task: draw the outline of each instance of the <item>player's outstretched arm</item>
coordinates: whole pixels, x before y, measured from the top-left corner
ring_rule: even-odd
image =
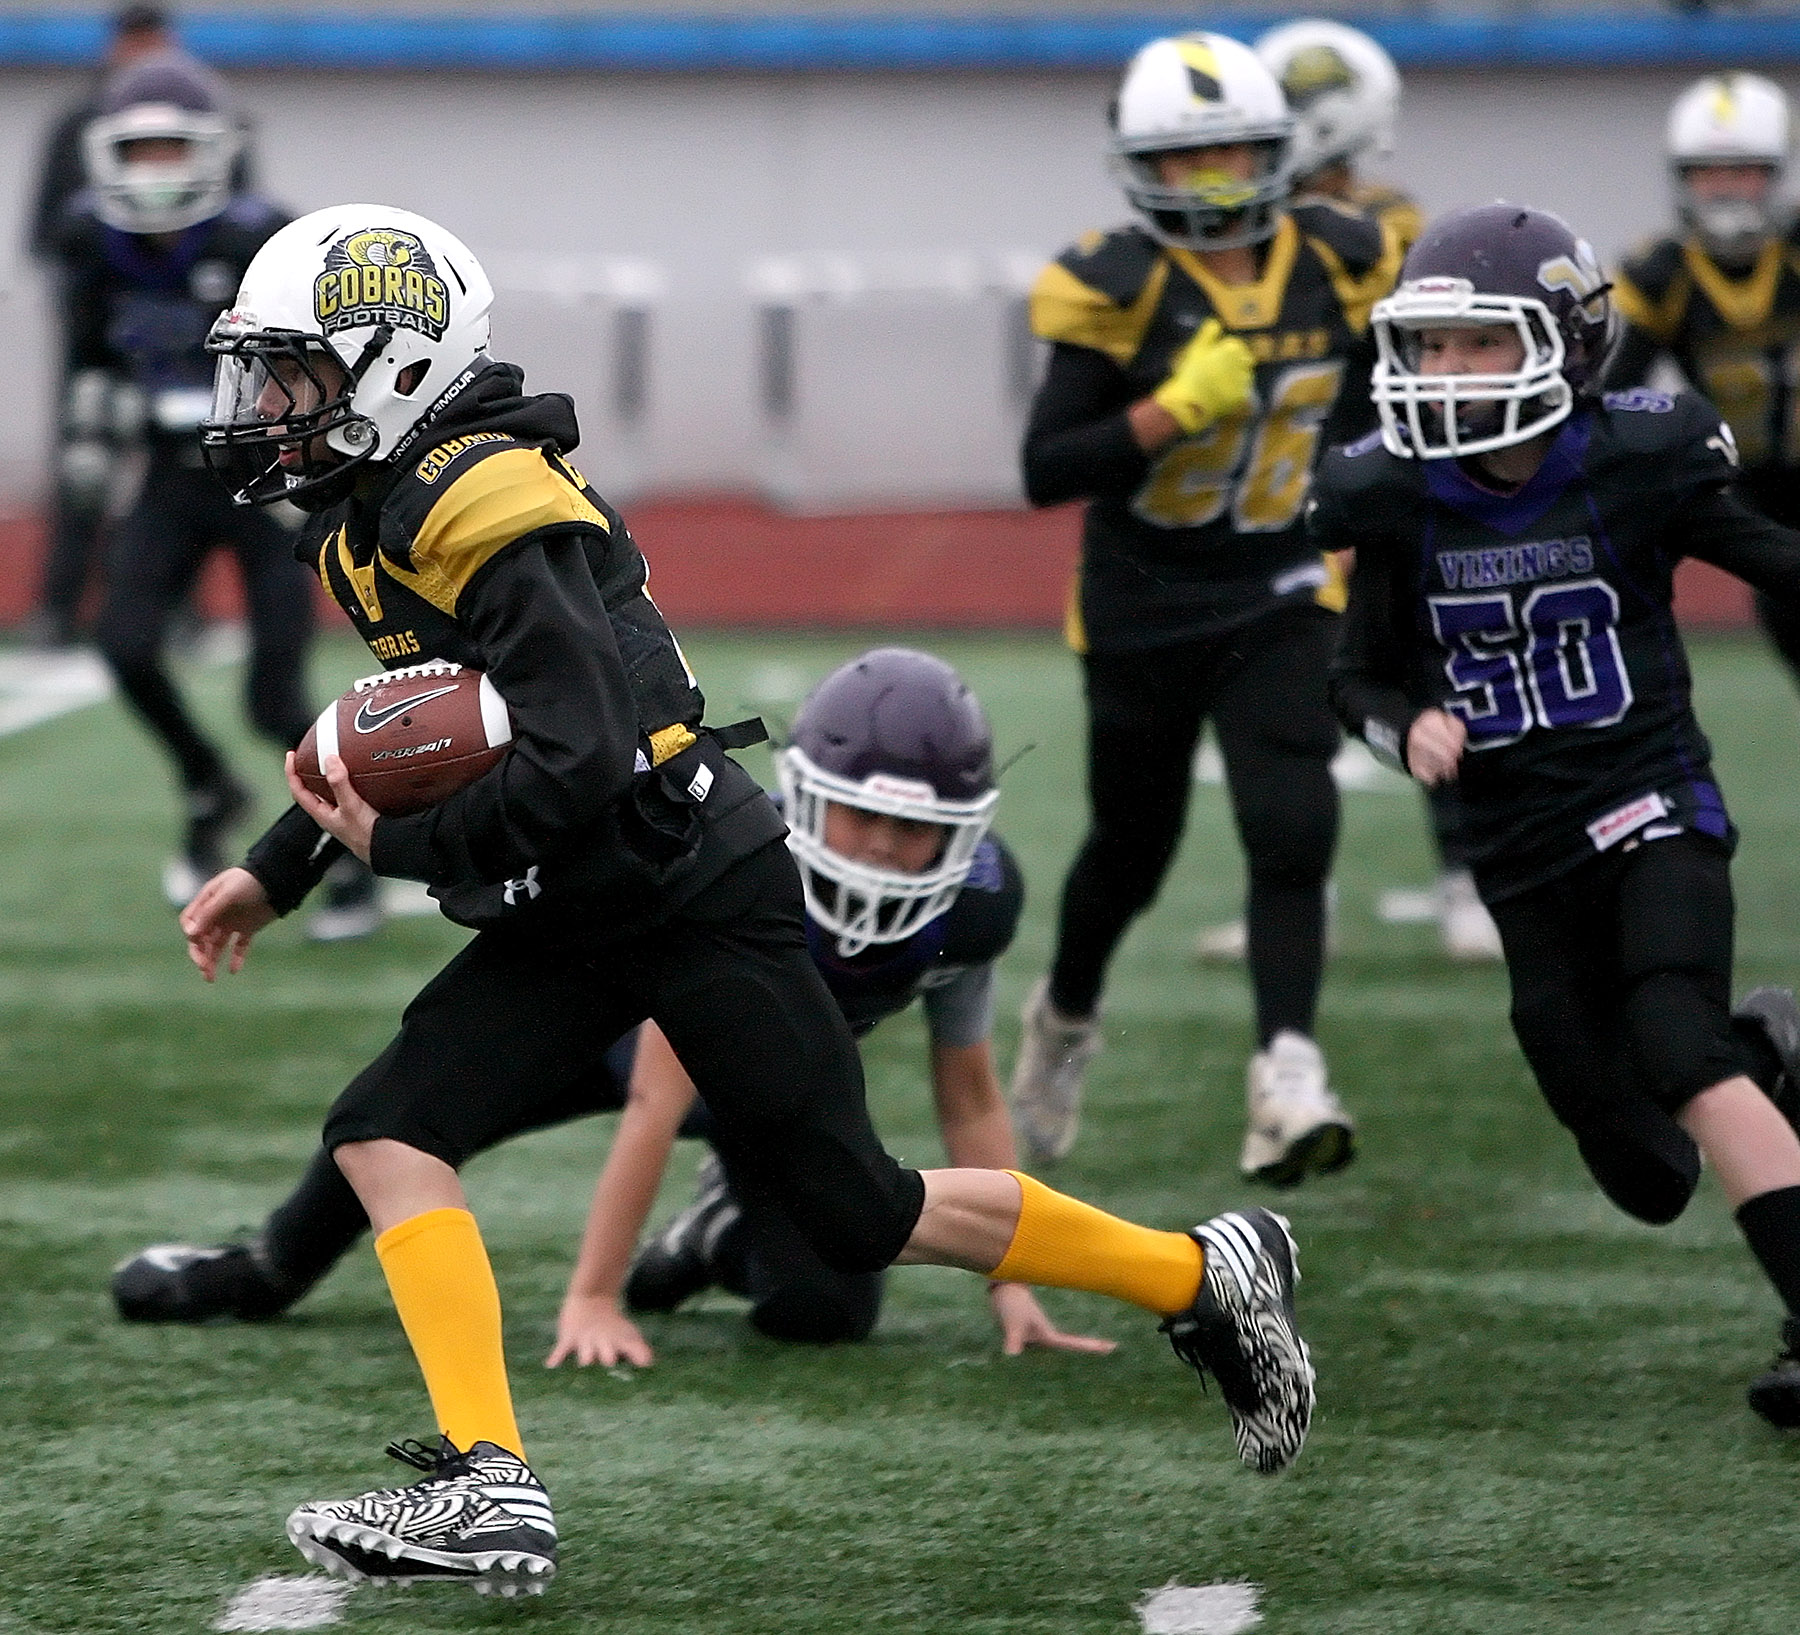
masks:
[[[931,1066],[938,1121],[947,1157],[958,1168],[1017,1169],[1018,1162],[1011,1124],[1003,1099],[989,1039],[965,1046],[934,1044],[931,1048]],[[990,1303],[1002,1336],[1004,1355],[1018,1356],[1031,1347],[1106,1355],[1115,1349],[1117,1343],[1103,1338],[1066,1333],[1056,1326],[1025,1283],[989,1281]]]
[[[544,1365],[553,1368],[571,1357],[578,1365],[628,1363],[644,1368],[654,1362],[653,1350],[621,1308],[620,1295],[638,1237],[653,1205],[676,1133],[694,1099],[694,1087],[656,1024],[647,1022],[640,1030],[626,1106],[592,1200],[579,1254],[559,1313],[556,1342]]]
[[[246,869],[234,866],[209,880],[181,913],[179,923],[187,939],[189,956],[207,982],[215,981],[221,959],[226,959],[228,972],[235,975],[243,968],[253,936],[277,917],[262,884]]]

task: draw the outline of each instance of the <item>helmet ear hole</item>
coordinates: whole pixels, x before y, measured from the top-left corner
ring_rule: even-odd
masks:
[[[419,359],[403,368],[396,377],[394,389],[398,396],[411,397],[424,382],[430,370],[430,359]]]

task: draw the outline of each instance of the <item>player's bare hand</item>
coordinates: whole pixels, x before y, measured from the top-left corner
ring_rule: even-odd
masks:
[[[556,1342],[545,1362],[545,1368],[554,1368],[570,1358],[579,1366],[598,1365],[608,1367],[623,1363],[638,1367],[650,1367],[655,1355],[640,1331],[621,1311],[615,1296],[567,1296],[559,1313]]]
[[[1002,1333],[1004,1355],[1016,1356],[1031,1348],[1105,1355],[1116,1349],[1116,1342],[1108,1339],[1070,1334],[1059,1330],[1042,1308],[1029,1287],[1020,1283],[1002,1282],[990,1285],[990,1299]]]
[[[215,876],[204,885],[179,916],[179,924],[187,939],[189,956],[207,982],[215,981],[222,958],[233,975],[242,970],[253,936],[277,917],[260,882],[247,869],[232,867]]]
[[[1427,786],[1435,787],[1455,779],[1467,739],[1466,725],[1460,717],[1439,709],[1427,709],[1416,718],[1409,729],[1406,746],[1406,764],[1412,775]]]
[[[296,802],[329,834],[365,863],[370,861],[374,825],[379,813],[355,790],[341,757],[333,755],[325,758],[322,769],[332,790],[335,804],[313,794],[297,777],[294,753],[286,756],[285,771],[290,790]]]

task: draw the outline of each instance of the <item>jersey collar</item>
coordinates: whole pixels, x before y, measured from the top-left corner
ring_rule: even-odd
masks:
[[[1424,462],[1426,489],[1433,498],[1495,532],[1515,537],[1530,528],[1553,506],[1570,484],[1580,477],[1592,429],[1590,410],[1579,408],[1559,428],[1540,467],[1527,482],[1511,495],[1500,495],[1478,485],[1463,470],[1460,462],[1450,458]]]
[[[1229,283],[1217,277],[1193,251],[1177,246],[1168,246],[1165,253],[1204,293],[1221,323],[1229,330],[1252,330],[1272,327],[1278,320],[1299,247],[1299,231],[1291,216],[1282,212],[1259,277],[1252,283]]]

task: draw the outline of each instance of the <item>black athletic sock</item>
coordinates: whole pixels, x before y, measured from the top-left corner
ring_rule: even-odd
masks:
[[[368,1228],[367,1213],[329,1152],[321,1146],[293,1193],[267,1217],[259,1242],[260,1256],[269,1274],[277,1281],[290,1301],[298,1299],[330,1270]]]
[[[1764,1193],[1745,1202],[1736,1212],[1736,1219],[1752,1251],[1791,1316],[1800,1317],[1800,1186],[1791,1186]]]
[[[1747,1058],[1746,1064],[1753,1081],[1773,1100],[1779,1101],[1778,1093],[1784,1076],[1783,1065],[1760,1021],[1749,1016],[1734,1016],[1731,1021],[1733,1036]]]
[[[1255,1000],[1260,1048],[1266,1048],[1276,1034],[1287,1029],[1312,1037],[1323,971],[1326,915],[1325,889],[1317,883],[1296,886],[1251,876],[1246,917],[1248,963]]]

